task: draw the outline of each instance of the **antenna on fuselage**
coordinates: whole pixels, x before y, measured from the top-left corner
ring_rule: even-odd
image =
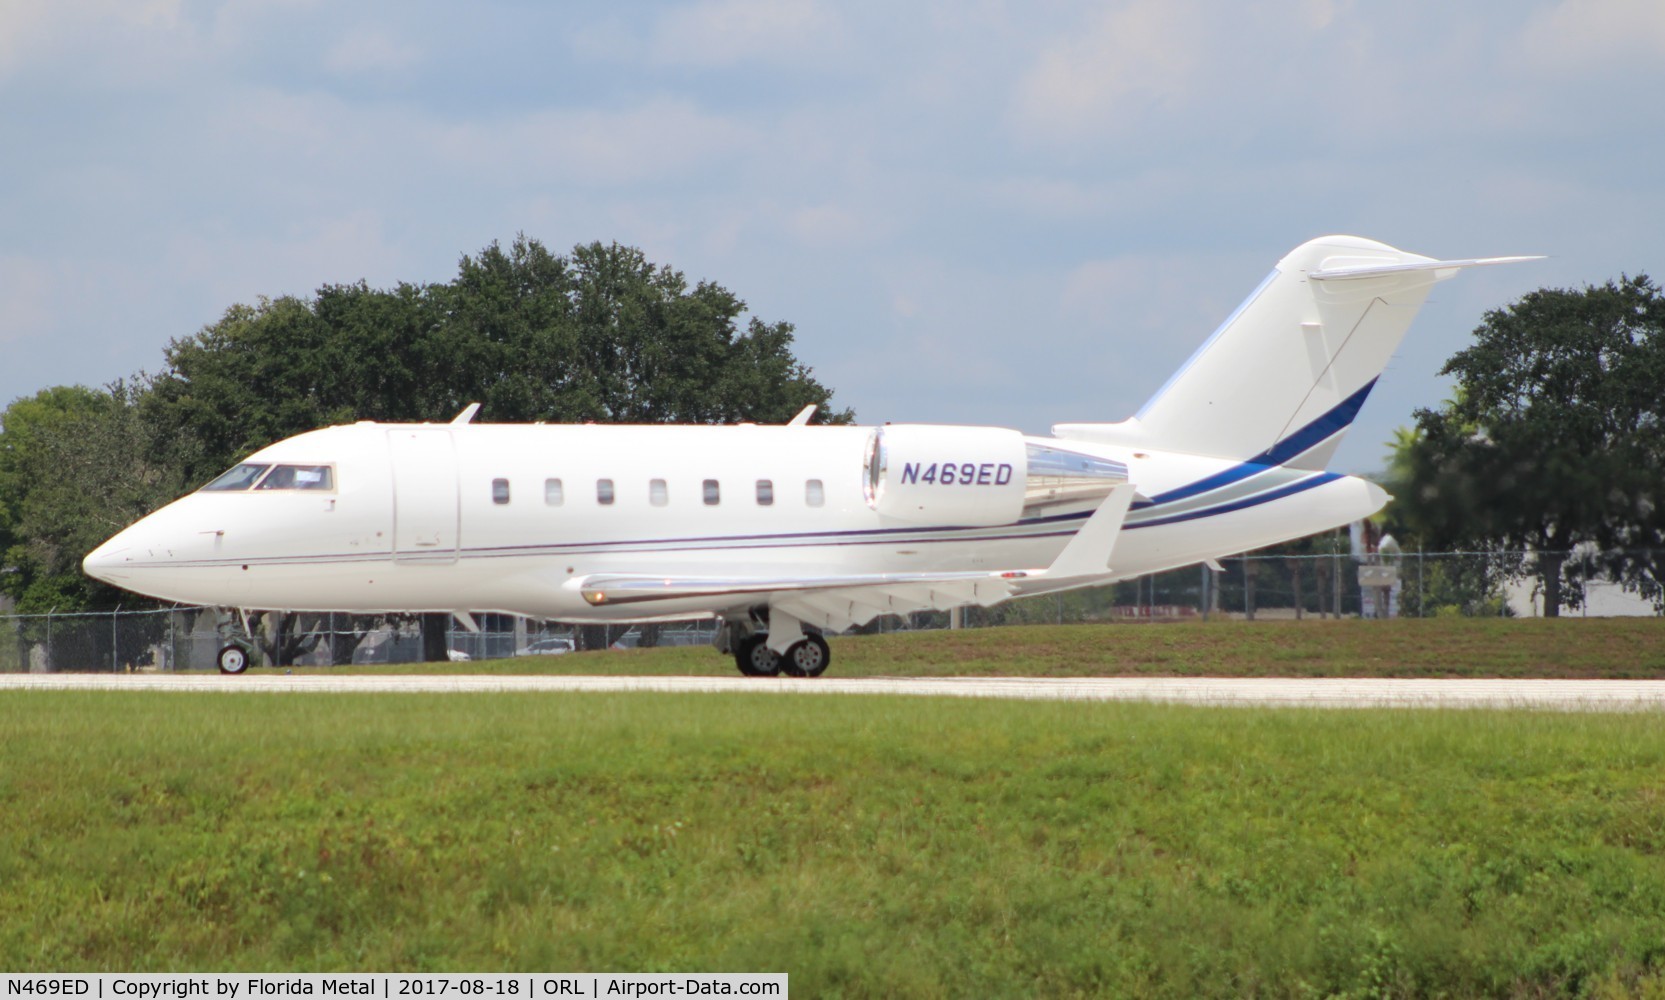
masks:
[[[809,404],[801,410],[788,422],[787,426],[807,426],[809,421],[818,408],[816,404]]]
[[[481,408],[481,403],[477,402],[472,402],[465,407],[450,423],[453,425],[461,425],[471,423]]]

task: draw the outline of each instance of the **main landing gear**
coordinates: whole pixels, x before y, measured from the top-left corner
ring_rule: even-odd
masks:
[[[788,648],[784,655],[777,653],[768,646],[768,633],[754,633],[733,649],[739,672],[748,676],[775,676],[781,674],[798,677],[817,677],[823,674],[830,662],[830,650],[824,638],[817,634],[808,635]]]
[[[770,646],[768,626],[769,612],[765,609],[736,620],[726,621],[719,631],[717,646],[720,652],[732,653],[739,671],[746,676],[765,677],[782,675],[797,677],[817,677],[822,675],[830,664],[830,649],[824,637],[817,632],[804,631],[797,621],[777,612],[777,630],[787,626],[802,637],[787,646],[783,654]]]

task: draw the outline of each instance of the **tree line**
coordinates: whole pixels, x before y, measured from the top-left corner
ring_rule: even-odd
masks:
[[[1471,345],[1457,352],[1440,371],[1455,378],[1455,392],[1441,407],[1416,410],[1414,426],[1402,429],[1393,444],[1386,484],[1396,498],[1388,510],[1389,527],[1404,541],[1426,550],[1464,550],[1508,556],[1487,563],[1535,580],[1548,617],[1583,600],[1583,583],[1594,573],[1610,578],[1661,606],[1665,597],[1665,294],[1644,274],[1577,289],[1540,289],[1484,316]],[[1482,579],[1456,590],[1472,595],[1496,584]]]

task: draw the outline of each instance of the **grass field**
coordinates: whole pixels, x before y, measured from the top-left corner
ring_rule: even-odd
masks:
[[[908,632],[832,639],[832,677],[984,675],[1073,677],[1126,675],[1245,676],[1665,678],[1665,621],[1654,619],[1502,619],[1440,618],[1385,621],[1325,620],[1258,622],[1193,622],[1159,625],[1022,626],[955,631]],[[472,663],[339,667],[353,673],[490,673],[732,675],[734,664],[707,646],[510,658]]]
[[[747,695],[307,696],[10,692],[0,696],[0,966],[8,970],[787,970],[796,996],[1665,996],[1665,728],[1656,716],[1394,711],[1309,712],[879,698],[798,700]],[[1203,636],[1210,630],[1111,629],[1110,636]]]

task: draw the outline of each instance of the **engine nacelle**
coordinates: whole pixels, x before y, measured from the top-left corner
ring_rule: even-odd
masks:
[[[913,523],[980,527],[1010,524],[1025,518],[1096,507],[1116,485],[1127,482],[1127,468],[1123,463],[1058,448],[1051,442],[1028,441],[1020,432],[1004,428],[933,425],[891,425],[875,429],[869,440],[864,485],[868,505],[883,516]]]
[[[1018,431],[1002,428],[929,425],[893,425],[876,429],[868,444],[866,500],[879,514],[901,520],[942,525],[990,526],[1013,523],[1021,517],[1025,496],[1026,457],[1024,438]]]

